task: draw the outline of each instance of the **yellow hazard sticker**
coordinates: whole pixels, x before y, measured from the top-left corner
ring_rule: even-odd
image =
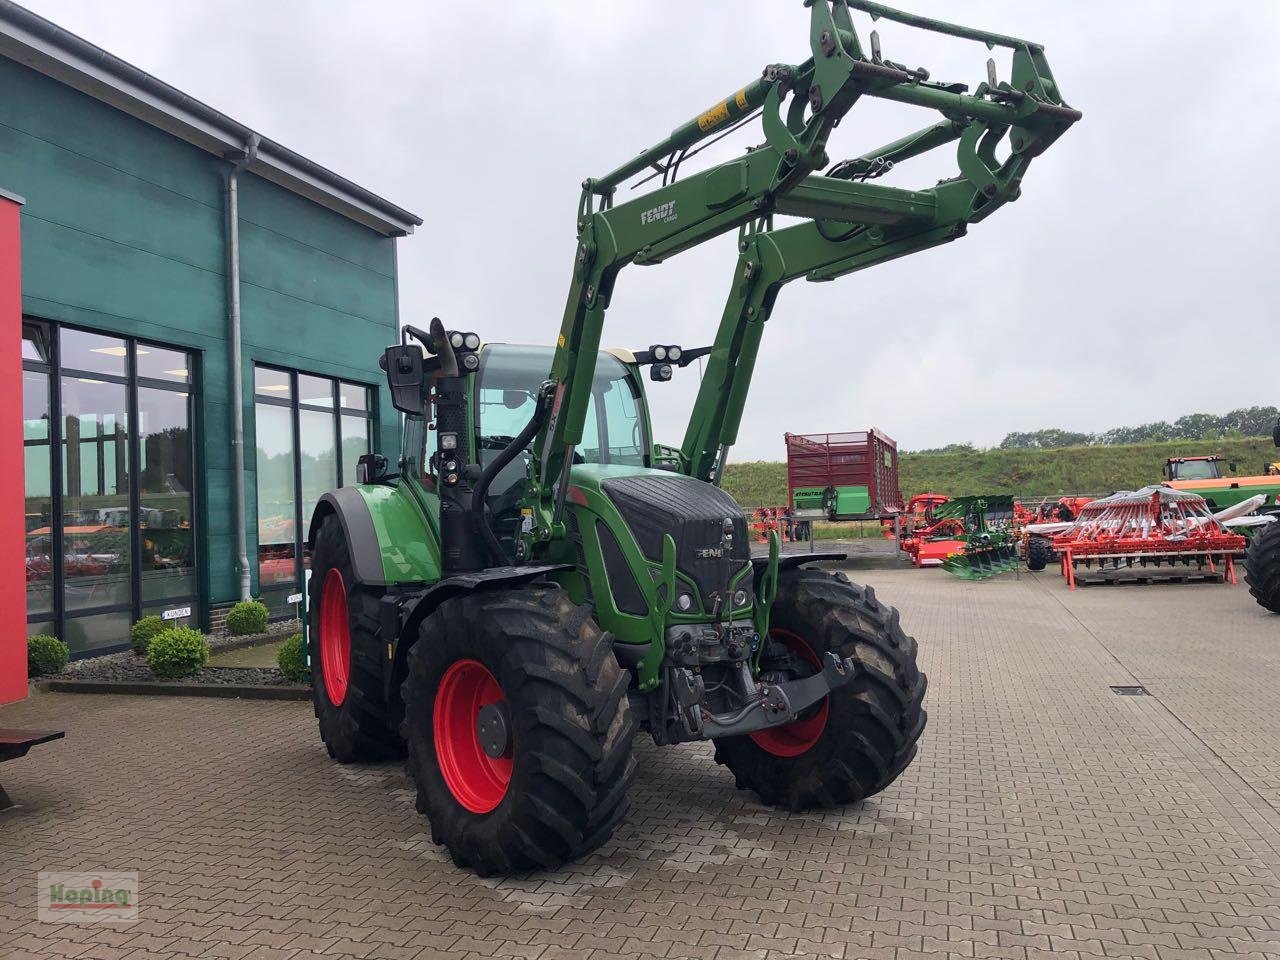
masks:
[[[558,345],[560,348],[564,348],[566,343],[566,339],[564,335],[560,334],[558,338]]]
[[[747,108],[748,102],[745,89],[741,89],[736,93],[734,98],[737,106],[740,111],[745,111]]]
[[[710,130],[729,119],[728,101],[723,101],[697,117],[697,124],[703,132]]]

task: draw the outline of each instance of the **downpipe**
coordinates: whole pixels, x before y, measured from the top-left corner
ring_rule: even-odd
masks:
[[[241,326],[238,188],[239,175],[257,156],[260,137],[254,133],[243,150],[225,158],[235,162],[227,172],[225,182],[225,245],[227,253],[227,331],[231,380],[232,449],[233,455],[233,499],[240,600],[251,600],[251,578],[247,547],[247,527],[245,490],[244,419]]]

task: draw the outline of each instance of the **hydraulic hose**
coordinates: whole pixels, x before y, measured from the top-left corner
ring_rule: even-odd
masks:
[[[554,392],[554,385],[548,380],[540,388],[533,415],[525,426],[498,454],[482,472],[473,489],[472,496],[480,534],[495,561],[503,565],[509,565],[511,561],[490,525],[486,497],[488,489],[499,472],[515,459],[528,444],[545,422]]]

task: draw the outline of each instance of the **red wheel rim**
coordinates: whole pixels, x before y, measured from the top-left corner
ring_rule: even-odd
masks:
[[[758,747],[775,756],[791,758],[804,754],[819,740],[825,730],[829,713],[829,697],[825,697],[809,710],[813,711],[783,726],[764,729],[748,734]],[[770,638],[784,644],[795,654],[813,665],[818,671],[822,669],[821,659],[809,644],[797,634],[784,629],[771,628]]]
[[[466,659],[454,662],[442,677],[433,707],[434,743],[438,762],[444,781],[458,803],[472,813],[485,814],[495,809],[506,795],[512,774],[513,752],[510,745],[501,757],[489,757],[480,743],[477,726],[480,711],[485,706],[503,701],[505,697],[501,687],[490,671],[478,661]]]
[[[318,624],[320,636],[320,651],[321,671],[327,696],[332,706],[339,707],[344,702],[349,680],[351,646],[350,641],[347,593],[344,581],[338,569],[332,567],[325,576],[321,595]]]

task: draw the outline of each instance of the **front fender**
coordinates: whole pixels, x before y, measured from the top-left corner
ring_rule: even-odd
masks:
[[[357,582],[371,586],[388,586],[410,583],[433,584],[441,578],[439,538],[434,526],[411,493],[400,485],[366,484],[329,491],[322,496],[313,513],[308,535],[308,545],[313,546],[318,527],[326,516],[336,515],[343,528]]]

